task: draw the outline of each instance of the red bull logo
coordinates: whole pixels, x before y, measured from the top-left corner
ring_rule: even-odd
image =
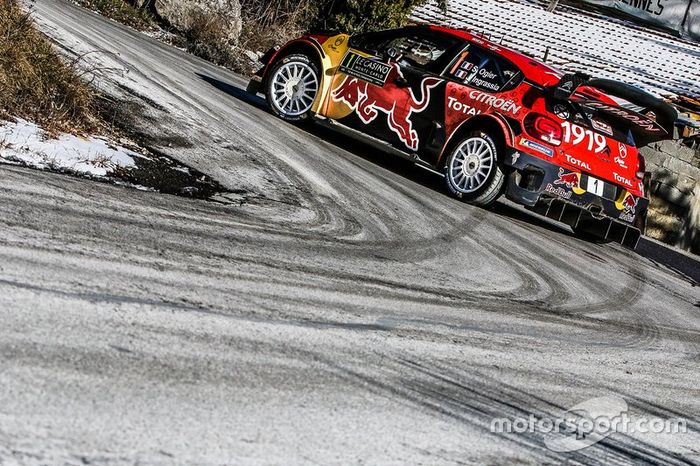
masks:
[[[634,214],[636,210],[636,208],[638,204],[638,199],[636,198],[632,195],[628,195],[624,200],[623,202],[624,212]]]
[[[390,80],[382,87],[370,84],[348,75],[342,83],[332,92],[332,100],[343,103],[352,109],[365,124],[369,124],[378,118],[380,112],[386,114],[389,127],[409,149],[416,151],[419,146],[419,139],[411,120],[411,115],[425,110],[429,106],[431,89],[437,87],[443,80],[435,78],[425,78],[421,84],[422,96],[418,99],[410,89],[409,99],[406,99],[407,89],[398,86]],[[399,65],[394,65],[396,72],[401,76]]]
[[[573,172],[565,173],[564,169],[560,167],[559,174],[559,178],[553,183],[556,185],[564,185],[571,189],[580,189],[580,182],[579,175]]]

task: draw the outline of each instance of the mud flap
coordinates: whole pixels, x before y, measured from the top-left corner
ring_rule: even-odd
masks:
[[[257,95],[260,91],[262,87],[262,80],[256,76],[250,81],[246,89],[246,92],[251,93],[249,94]]]

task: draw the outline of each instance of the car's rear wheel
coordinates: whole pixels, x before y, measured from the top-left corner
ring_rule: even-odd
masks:
[[[320,73],[318,67],[314,61],[304,54],[292,54],[284,57],[275,64],[267,81],[267,99],[269,107],[274,114],[285,120],[294,122],[309,119],[310,113],[320,89]]]
[[[504,190],[506,177],[499,163],[500,158],[497,144],[493,137],[482,131],[475,131],[468,134],[452,146],[444,168],[446,185],[449,192],[454,196],[470,204],[486,207],[492,205],[502,194]]]

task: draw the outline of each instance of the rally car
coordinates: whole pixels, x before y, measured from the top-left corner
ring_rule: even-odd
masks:
[[[359,137],[444,175],[446,189],[455,197],[479,206],[489,206],[505,193],[509,199],[544,215],[570,225],[578,235],[635,247],[643,231],[649,202],[645,195],[645,163],[637,148],[672,136],[677,114],[673,107],[637,88],[614,81],[592,78],[580,73],[564,74],[537,60],[469,32],[435,26],[412,26],[399,29],[352,36],[341,34],[307,35],[269,52],[262,58],[264,66],[251,82],[248,91],[265,93],[270,110],[285,121],[296,122],[311,119]]]

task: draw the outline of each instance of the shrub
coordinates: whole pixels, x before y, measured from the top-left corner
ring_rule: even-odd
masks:
[[[93,126],[94,122],[90,112],[93,96],[88,86],[80,80],[75,71],[61,60],[45,37],[35,30],[29,15],[22,10],[16,0],[1,0],[0,5],[0,111],[5,118],[16,116],[41,124],[51,131],[85,129]]]
[[[413,8],[426,2],[426,0],[390,0],[386,1],[376,0],[349,0],[345,1],[335,0],[318,0],[316,17],[313,26],[319,29],[334,30],[351,33],[358,33],[376,30],[395,28],[405,25]]]
[[[122,0],[79,0],[79,3],[85,7],[96,11],[104,16],[139,30],[146,30],[150,28],[154,25],[154,20],[147,9],[139,8]]]
[[[190,26],[182,33],[184,37],[184,47],[191,53],[204,59],[225,67],[240,71],[241,65],[240,55],[227,38],[226,39],[228,29],[221,18],[202,15],[197,15],[190,19]]]

